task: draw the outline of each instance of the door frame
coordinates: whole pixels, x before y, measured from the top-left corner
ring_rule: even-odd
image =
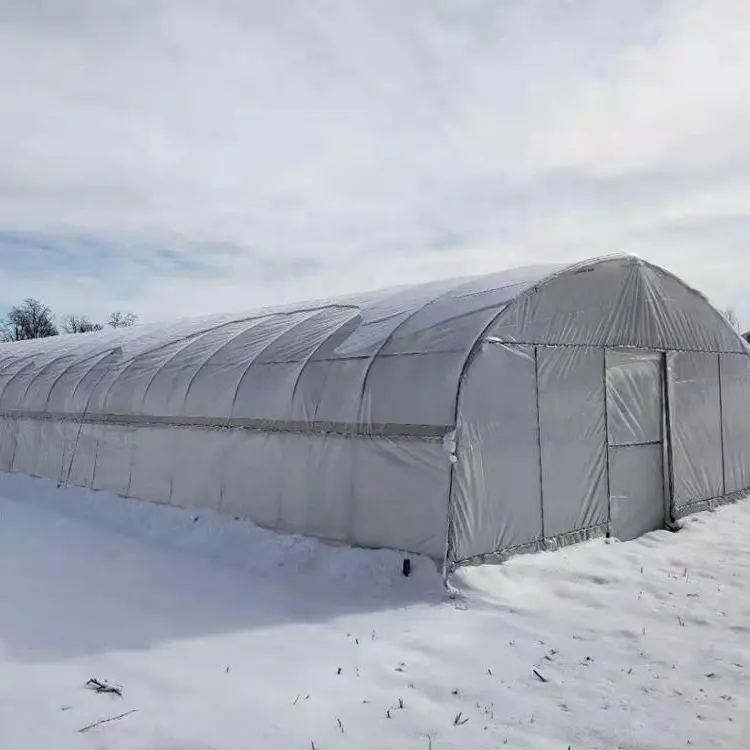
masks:
[[[662,393],[662,427],[661,431],[663,492],[663,528],[670,529],[674,527],[673,510],[674,478],[673,474],[672,423],[669,372],[668,353],[664,350],[652,349],[645,347],[604,347],[604,401],[606,452],[607,486],[609,509],[608,537],[612,535],[612,516],[610,466],[610,450],[619,446],[610,446],[609,427],[609,398],[607,388],[607,355],[608,351],[619,352],[639,352],[653,355],[658,358]]]
[[[665,489],[664,496],[665,507],[664,522],[666,528],[671,529],[675,523],[673,515],[674,501],[674,466],[672,440],[671,386],[668,352],[660,351],[662,375],[662,390],[663,414],[664,478]]]

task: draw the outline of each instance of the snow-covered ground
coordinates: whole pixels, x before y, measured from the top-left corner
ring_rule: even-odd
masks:
[[[626,544],[597,541],[559,552],[519,558],[501,567],[466,570],[455,576],[453,596],[448,596],[432,563],[415,559],[413,576],[402,577],[400,555],[330,548],[308,540],[276,536],[246,524],[69,488],[18,476],[0,475],[0,749],[9,750],[38,748],[104,750],[337,750],[463,750],[507,747],[552,750],[603,748],[747,748],[750,724],[750,501],[693,518],[679,534],[660,532]],[[96,693],[83,687],[90,677],[122,686],[122,697]],[[81,732],[87,725],[119,715],[114,721]]]

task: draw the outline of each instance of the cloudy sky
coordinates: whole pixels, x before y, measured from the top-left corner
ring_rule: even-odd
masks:
[[[0,5],[0,310],[31,294],[59,311],[102,316],[114,307],[135,310],[144,319],[235,309],[445,276],[625,251],[668,266],[721,304],[734,304],[750,316],[750,190],[750,2],[740,0],[281,0],[4,0]]]

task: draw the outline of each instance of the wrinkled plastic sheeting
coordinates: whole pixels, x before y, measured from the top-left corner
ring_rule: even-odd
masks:
[[[562,269],[559,265],[535,266],[504,271],[461,281],[442,297],[426,304],[402,322],[382,349],[382,354],[419,353],[442,351],[465,351],[467,341],[473,341],[500,312],[510,302],[545,278]]]
[[[473,345],[495,320],[490,336],[502,341],[556,345],[635,346],[745,352],[741,339],[703,298],[667,273],[632,257],[595,261],[579,267],[545,266],[511,270],[485,276],[437,282],[312,303],[78,336],[59,336],[56,340],[0,345],[0,408],[13,411],[45,411],[57,414],[113,414],[255,419],[299,422],[324,421],[442,425],[451,424],[460,374]],[[398,388],[390,388],[391,377],[401,379]]]
[[[358,412],[354,418],[359,424],[401,424],[407,414],[410,424],[427,425],[452,425],[455,418],[455,401],[457,385],[465,360],[465,353],[435,353],[418,355],[384,356],[374,359],[364,378],[362,392],[353,394],[358,398]],[[328,398],[322,398],[318,418],[329,419],[324,406],[329,403]],[[344,417],[350,420],[353,415],[349,414]],[[338,393],[347,391],[343,387]]]
[[[444,560],[447,536],[449,475],[451,466],[441,441],[400,440],[379,438],[350,441],[354,452],[354,522],[352,540],[355,544],[367,547],[389,547],[420,552],[436,559]]]
[[[613,535],[622,542],[634,539],[645,533],[664,527],[667,511],[665,504],[665,489],[663,467],[663,446],[659,444],[632,445],[610,448],[609,469],[611,501],[611,527]]]
[[[232,445],[237,433],[244,433],[242,430],[208,429],[183,429],[167,430],[173,453],[171,464],[171,488],[170,503],[186,507],[191,505],[217,511],[221,510],[222,495],[230,481],[239,471],[233,464]],[[249,483],[245,476],[245,489],[255,488],[256,495],[243,497],[247,508],[254,501],[253,512],[262,517],[261,509],[264,488],[260,479]],[[245,514],[228,509],[227,516],[241,516]]]
[[[610,350],[606,353],[608,439],[610,446],[623,446],[661,441],[663,432],[663,391],[661,369],[661,354],[650,352]]]
[[[64,450],[63,431],[61,423],[51,420],[41,421],[40,442],[37,448],[37,458],[35,462],[35,475],[59,481],[62,476],[64,468]]]
[[[543,266],[511,270],[489,275],[441,281],[347,297],[231,315],[226,315],[75,336],[61,336],[52,341],[0,345],[0,408],[12,411],[44,411],[56,414],[109,414],[230,419],[234,418],[302,422],[321,421],[431,425],[452,424],[458,380],[469,351],[485,329],[509,301],[560,268]],[[399,387],[393,389],[391,378],[400,378]]]
[[[450,353],[435,353],[418,355],[383,356],[373,359],[346,359],[323,362],[311,362],[305,380],[305,391],[310,399],[309,406],[316,420],[327,422],[341,422],[362,424],[452,425],[454,419],[456,387],[465,358],[464,354]]]
[[[206,508],[253,522],[273,530],[307,534],[330,541],[369,547],[389,547],[442,559],[446,550],[450,460],[441,441],[406,438],[350,438],[333,435],[306,435],[231,429],[144,427],[0,418],[0,470],[13,471],[174,506]]]
[[[99,437],[103,428],[97,425],[85,424],[65,423],[66,428],[62,433],[63,439],[64,469],[65,473],[64,482],[81,487],[92,487],[94,477]],[[121,460],[128,460],[127,456],[123,455]]]
[[[18,425],[19,419],[0,418],[0,471],[7,472],[11,472],[12,470],[14,453],[17,439]]]
[[[452,429],[462,371],[480,338],[516,344],[517,348],[482,347],[489,360],[476,370],[476,425],[464,420],[464,471],[459,465],[454,543],[461,554],[506,548],[595,525],[607,519],[603,490],[603,347],[619,346],[747,353],[742,341],[703,298],[667,273],[631,257],[569,267],[537,267],[283,307],[75,336],[0,345],[0,411],[15,413],[1,422],[0,466],[162,502],[210,507],[275,528],[358,544],[401,548],[441,558],[445,547],[450,460],[439,440],[397,438],[388,426],[418,435]],[[716,424],[692,428],[694,400],[687,380],[677,400],[681,450],[707,476],[690,478],[689,461],[683,460],[686,498],[704,494],[703,485],[715,485],[715,460],[704,470],[700,429],[715,434]],[[531,471],[539,453],[534,431],[536,400],[528,398],[535,380],[528,357],[531,345],[574,345],[572,349],[539,350],[542,480]],[[278,421],[271,432],[190,427],[190,417],[213,419],[237,418]],[[728,421],[724,434],[737,482],[744,479],[739,445],[742,425]],[[323,422],[340,422],[365,434],[375,424],[380,437],[345,438],[318,434]],[[179,429],[154,424],[149,417],[186,418]],[[544,529],[537,517],[540,481],[544,487]],[[111,424],[110,417],[140,416],[139,424]],[[472,510],[475,485],[485,506]],[[730,362],[725,381],[733,389]]]
[[[0,361],[3,366],[0,378],[0,408],[5,409],[15,408],[17,404],[23,403],[23,398],[32,379],[39,374],[42,368],[42,363],[34,360],[19,357],[9,362]]]
[[[475,338],[506,303],[541,280],[561,269],[560,264],[510,269],[487,275],[439,281],[394,290],[374,304],[368,304],[363,316],[363,321],[358,330],[336,349],[335,356],[344,357],[371,355],[379,353],[423,353],[464,349],[466,333]],[[462,328],[462,322],[469,318],[475,327],[471,333]],[[458,329],[463,334],[461,340],[450,336],[450,329]],[[432,337],[427,332],[440,327],[443,335]]]
[[[50,445],[42,446],[41,437],[43,423],[40,420],[19,420],[12,466],[12,471],[33,476],[37,476],[36,469],[40,451],[50,449]]]
[[[662,353],[637,351],[606,351],[607,406],[609,457],[610,517],[612,533],[622,541],[633,539],[644,533],[664,527],[666,512],[663,433],[664,427]]]
[[[137,428],[109,425],[89,425],[95,442],[95,457],[91,483],[93,489],[106,491],[125,496],[130,493],[130,479],[133,468],[134,448],[140,438]]]
[[[722,436],[718,355],[692,352],[671,352],[667,354],[673,475],[673,503],[676,511],[701,501],[724,496],[724,490],[721,445]]]
[[[750,356],[723,354],[720,359],[724,462],[725,478],[725,493],[729,494],[750,488]]]
[[[381,300],[371,303],[364,311],[362,323],[357,330],[336,348],[335,356],[342,358],[365,356],[371,356],[378,353],[386,342],[390,340],[403,325],[413,318],[417,311],[436,304],[436,300],[442,300],[461,282],[454,279],[431,282],[411,288],[397,289],[383,296]]]
[[[609,520],[606,472],[606,442],[604,372],[604,351],[600,349],[539,347],[538,352],[538,377],[541,448],[544,534],[547,538],[605,523]]]
[[[248,518],[264,527],[279,531],[305,534],[330,541],[369,547],[389,547],[427,555],[435,559],[443,559],[447,532],[447,507],[450,464],[440,441],[423,441],[415,439],[349,438],[332,435],[302,435],[290,433],[267,433],[243,430],[209,430],[201,437],[201,444],[217,461],[207,461],[213,479],[191,489],[182,479],[183,494],[172,493],[171,502],[176,505],[217,507],[212,485],[222,488],[218,510],[225,515]],[[190,430],[167,430],[179,444]]]
[[[95,466],[101,443],[101,436],[107,430],[103,426],[78,424],[71,422],[6,417],[0,419],[0,471],[13,472],[47,478],[54,481],[85,487],[95,487]],[[102,449],[102,463],[106,462],[106,450]],[[118,454],[117,464],[122,460]],[[103,476],[109,474],[105,469]]]
[[[485,343],[469,368],[461,392],[457,438],[458,457],[451,508],[452,515],[451,556],[454,562],[524,545],[542,539],[542,518],[534,348]]]
[[[701,295],[667,272],[631,257],[618,257],[571,269],[545,282],[538,293],[521,296],[501,314],[491,331],[491,335],[508,342],[605,347],[634,347],[642,349],[671,350],[679,349],[739,353],[745,351],[742,339]]]
[[[207,405],[211,404],[211,413],[216,416],[233,417],[237,399],[259,357],[279,338],[303,322],[308,321],[314,316],[314,312],[291,313],[253,326],[231,340],[230,344],[220,347],[202,364],[187,388],[184,407],[185,413],[192,415],[203,415],[207,413]],[[266,384],[272,387],[265,393],[270,404],[282,404],[281,400],[274,398],[274,389],[288,387],[286,380],[282,378]],[[272,414],[271,418],[288,418],[288,404],[285,414]],[[291,403],[290,388],[287,392],[286,404]]]

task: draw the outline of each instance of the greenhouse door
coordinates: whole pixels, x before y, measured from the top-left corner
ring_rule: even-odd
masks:
[[[633,539],[644,533],[664,527],[666,516],[665,467],[665,454],[663,354],[651,352],[610,350],[606,352],[606,390],[611,532],[614,536],[623,541]]]

